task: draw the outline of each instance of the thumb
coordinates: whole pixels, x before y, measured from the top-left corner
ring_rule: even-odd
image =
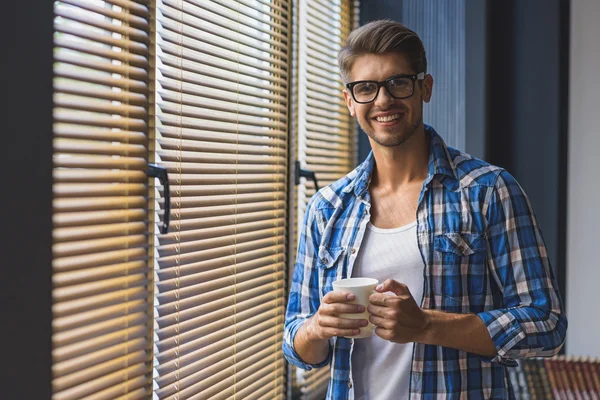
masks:
[[[402,295],[411,294],[407,286],[403,284],[392,279],[388,279],[376,287],[376,291],[380,293],[392,292],[398,296]]]

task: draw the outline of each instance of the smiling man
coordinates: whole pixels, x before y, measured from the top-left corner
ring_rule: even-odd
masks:
[[[345,86],[344,95],[349,111],[369,137],[372,153],[350,174],[320,191],[310,200],[302,229],[285,322],[284,353],[289,361],[305,369],[331,366],[327,399],[514,399],[506,371],[518,358],[554,355],[562,348],[568,324],[541,234],[528,199],[514,178],[506,171],[446,146],[440,135],[423,123],[423,104],[431,100],[434,85],[432,76],[427,73],[426,53],[418,36],[400,23],[376,20],[352,32],[338,58]],[[342,318],[340,314],[364,312],[361,306],[350,304],[353,295],[332,291],[332,281],[349,277],[372,277],[382,282],[369,299],[370,321],[377,327],[373,336],[355,340],[347,337],[357,336],[368,321]]]

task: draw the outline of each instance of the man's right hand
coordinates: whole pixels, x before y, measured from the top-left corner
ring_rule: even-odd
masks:
[[[365,310],[363,306],[349,303],[355,299],[354,295],[350,293],[336,292],[332,291],[325,295],[317,312],[300,327],[294,339],[294,347],[300,358],[307,363],[316,365],[322,363],[327,357],[329,349],[329,339],[335,336],[354,336],[360,334],[360,328],[367,326],[368,322],[366,319],[350,319],[340,317],[340,314],[362,313]]]
[[[369,322],[365,319],[350,319],[341,317],[340,314],[364,313],[365,309],[362,305],[350,304],[356,297],[351,293],[347,293],[331,291],[324,296],[321,304],[316,314],[307,320],[305,324],[306,339],[311,342],[325,340],[335,336],[354,336],[360,334],[360,328],[366,327]]]

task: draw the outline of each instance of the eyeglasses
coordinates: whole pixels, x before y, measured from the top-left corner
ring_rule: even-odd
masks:
[[[412,96],[414,92],[414,88],[416,80],[423,80],[425,76],[424,72],[414,75],[399,75],[391,77],[383,81],[371,81],[367,80],[361,81],[357,81],[346,84],[347,89],[351,92],[354,101],[363,104],[372,102],[377,98],[380,88],[384,86],[391,97],[398,99],[404,99]]]

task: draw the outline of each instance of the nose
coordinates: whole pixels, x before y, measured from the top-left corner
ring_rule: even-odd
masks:
[[[375,105],[382,106],[388,105],[394,102],[394,98],[390,95],[385,85],[384,85],[379,88],[379,91],[377,95],[377,96],[374,100]]]

